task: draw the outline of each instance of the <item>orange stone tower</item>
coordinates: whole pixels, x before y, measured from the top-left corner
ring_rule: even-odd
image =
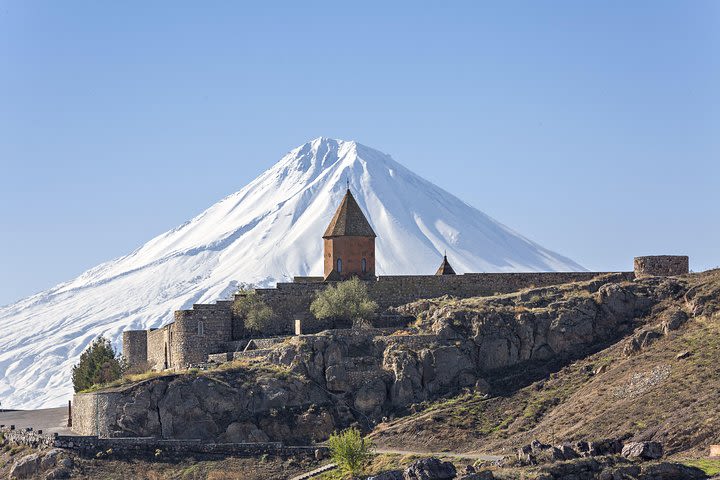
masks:
[[[324,244],[324,280],[342,280],[355,276],[362,278],[371,278],[375,276],[375,241],[376,235],[362,211],[348,188],[346,193],[323,236]]]

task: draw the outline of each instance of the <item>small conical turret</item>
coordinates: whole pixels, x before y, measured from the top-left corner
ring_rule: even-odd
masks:
[[[454,275],[456,274],[454,270],[447,260],[447,255],[444,255],[443,260],[443,261],[435,274],[436,275]]]

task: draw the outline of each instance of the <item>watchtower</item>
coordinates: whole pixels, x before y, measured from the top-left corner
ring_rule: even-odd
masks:
[[[323,236],[324,246],[324,280],[342,280],[355,276],[362,278],[371,278],[375,276],[375,241],[376,235],[351,192],[349,188]]]

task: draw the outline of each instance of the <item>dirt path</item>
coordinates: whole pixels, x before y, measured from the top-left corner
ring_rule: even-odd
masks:
[[[419,451],[415,451],[387,448],[375,448],[375,452],[379,454],[394,454],[403,455],[426,456],[445,457],[476,460],[495,461],[502,459],[504,456],[494,455],[490,455],[468,452],[439,452]]]

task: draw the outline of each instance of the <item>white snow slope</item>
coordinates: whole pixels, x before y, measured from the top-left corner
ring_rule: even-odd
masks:
[[[158,327],[172,319],[172,311],[229,297],[240,282],[267,285],[291,279],[295,275],[322,275],[322,234],[346,191],[346,180],[377,234],[376,253],[378,274],[432,274],[439,267],[444,250],[457,273],[491,271],[583,271],[581,266],[526,239],[447,192],[409,171],[389,156],[354,142],[320,138],[296,148],[248,185],[214,205],[190,221],[155,238],[128,255],[93,268],[73,280],[0,309],[0,398],[3,408],[38,408],[62,405],[72,394],[70,371],[82,351],[97,335],[107,335],[119,347],[122,330]]]

